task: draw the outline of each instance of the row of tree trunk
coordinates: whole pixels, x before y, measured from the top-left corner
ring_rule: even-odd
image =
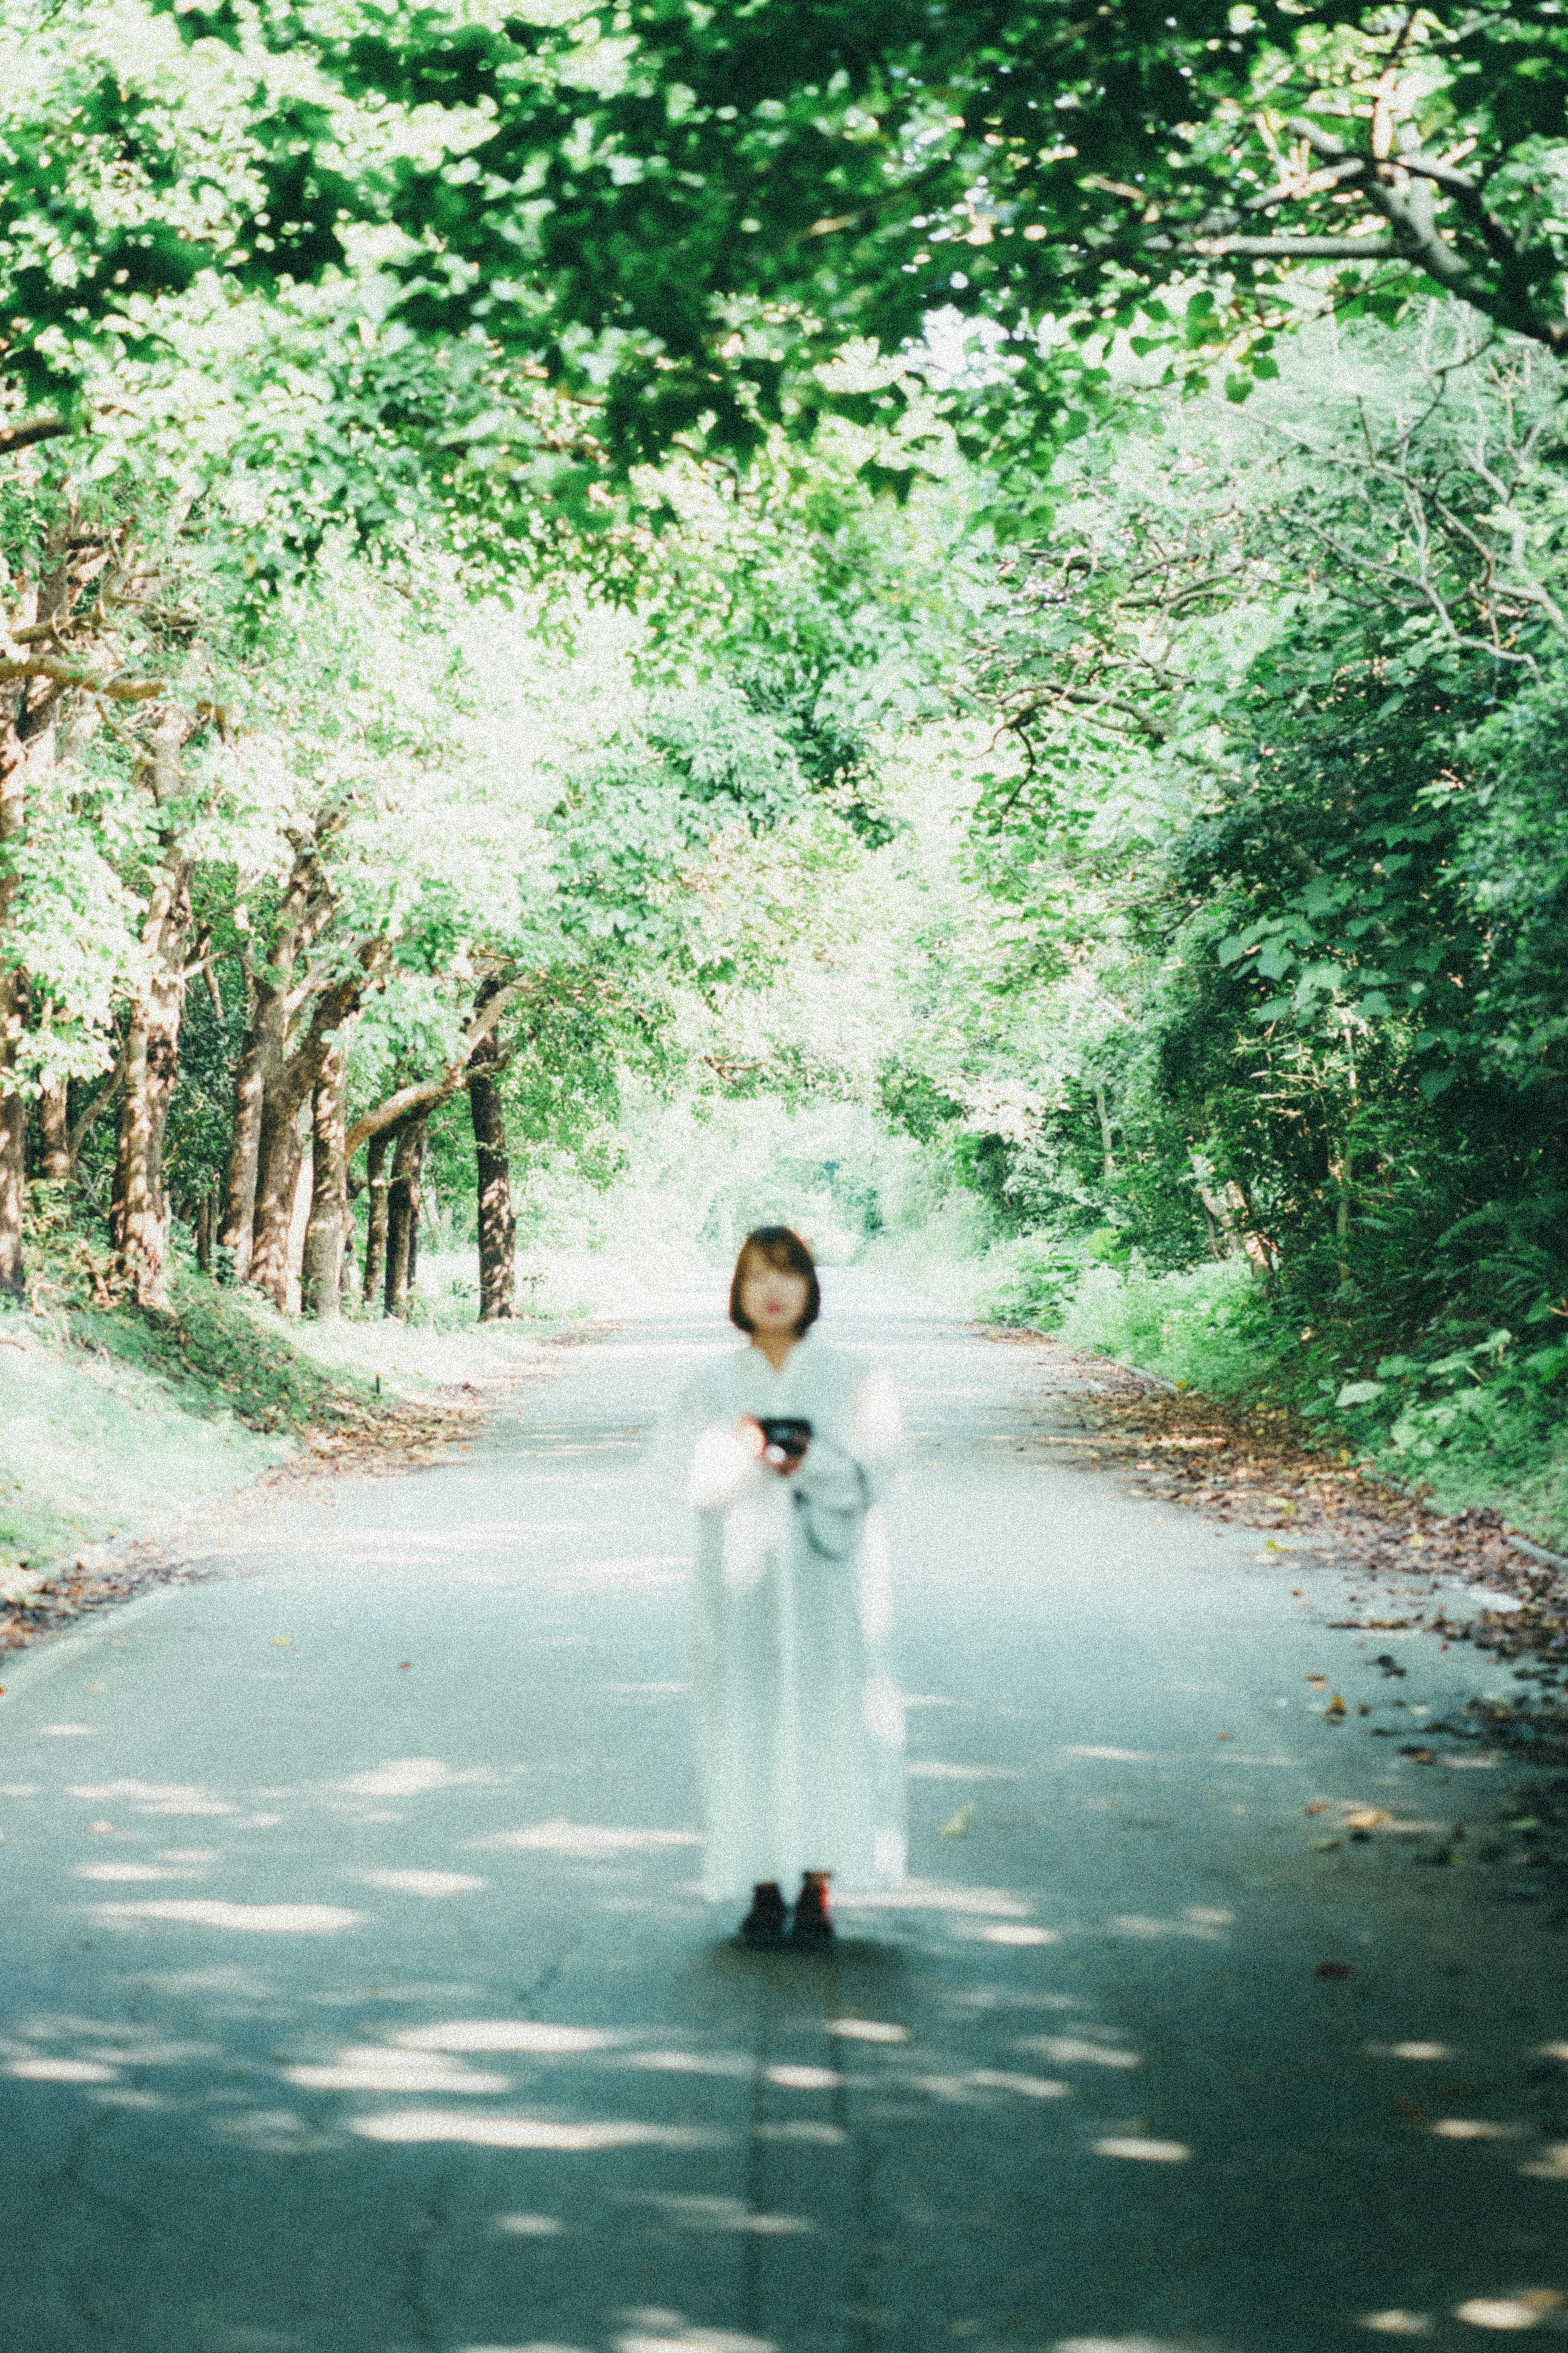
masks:
[[[310,1149],[310,1200],[298,1272],[300,1310],[315,1319],[334,1319],[356,1284],[366,1305],[379,1302],[388,1315],[405,1318],[416,1276],[425,1159],[430,1118],[437,1103],[468,1088],[477,1156],[481,1321],[513,1314],[515,1229],[503,1103],[498,1080],[502,1059],[493,1028],[483,1030],[461,1071],[443,1072],[438,1092],[385,1124],[358,1123],[366,1148],[366,1176],[356,1182],[350,1171],[346,1024],[279,1060],[283,1081],[270,1104],[256,1037],[268,1008],[247,1029],[237,1079],[234,1130],[225,1185],[189,1205],[199,1267],[216,1272],[220,1248],[231,1251],[233,1274],[289,1306],[296,1271],[290,1245],[304,1155]],[[93,1112],[120,1102],[110,1209],[110,1236],[142,1304],[163,1304],[172,1209],[163,1167],[163,1137],[178,1071],[183,981],[166,950],[189,933],[188,869],[174,868],[153,897],[143,929],[153,980],[131,1011],[117,1070],[72,1123],[65,1087],[47,1090],[38,1100],[34,1168],[47,1182],[69,1181]],[[362,1275],[354,1266],[353,1198],[367,1194],[367,1229]],[[17,1110],[16,1128],[26,1149],[26,1101],[0,1088],[0,1117]],[[308,1125],[295,1097],[302,1065],[314,1068]]]
[[[197,809],[184,763],[187,747],[209,730],[227,733],[221,707],[179,702],[162,681],[132,680],[114,632],[127,615],[147,609],[157,578],[127,527],[90,531],[69,493],[40,546],[36,577],[11,583],[16,652],[0,661],[0,1293],[24,1296],[23,1236],[30,1100],[37,1096],[37,1174],[68,1182],[91,1122],[119,1106],[110,1214],[115,1253],[140,1304],[164,1305],[170,1205],[162,1160],[187,985],[200,972],[222,1009],[206,938],[193,943]],[[312,1155],[311,1194],[300,1284],[307,1314],[338,1313],[349,1232],[353,1161],[366,1147],[370,1219],[363,1294],[405,1314],[416,1263],[422,1164],[430,1114],[462,1088],[468,1089],[478,1156],[481,1316],[488,1321],[512,1314],[512,1221],[497,1027],[525,977],[502,968],[482,981],[454,1058],[346,1126],[347,1036],[364,1002],[390,976],[393,944],[382,934],[345,935],[326,853],[342,818],[326,808],[294,828],[292,868],[263,938],[247,937],[240,961],[247,1014],[234,1092],[231,1143],[219,1201],[200,1209],[199,1254],[210,1265],[226,1250],[235,1275],[288,1308],[291,1292],[290,1236],[308,1129]],[[22,870],[6,849],[26,840],[33,787],[59,764],[74,765],[109,710],[153,813],[154,841],[134,985],[115,1069],[73,1116],[66,1083],[46,1074],[41,1094],[27,1074],[30,1039],[48,1018],[16,941]]]

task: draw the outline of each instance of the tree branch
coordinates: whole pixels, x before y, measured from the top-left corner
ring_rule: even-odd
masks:
[[[497,990],[472,1014],[462,1033],[459,1053],[435,1077],[411,1084],[396,1091],[374,1110],[362,1115],[348,1131],[344,1155],[351,1159],[361,1145],[396,1124],[414,1112],[434,1108],[458,1092],[467,1083],[469,1061],[476,1047],[494,1029],[506,1009],[526,986],[526,976],[519,976]]]
[[[122,1088],[126,1073],[125,1046],[122,1042],[115,1063],[107,1080],[79,1113],[68,1131],[68,1148],[71,1166],[74,1171],[82,1144],[90,1127],[100,1115],[112,1104]]]
[[[0,454],[17,451],[42,441],[65,435],[70,428],[67,421],[57,416],[45,414],[8,425],[0,425]]]
[[[1390,236],[1364,235],[1258,237],[1240,235],[1194,239],[1194,249],[1205,256],[1352,260],[1412,259]]]
[[[166,692],[166,681],[132,681],[113,673],[106,678],[79,667],[47,657],[27,657],[19,660],[0,657],[0,685],[39,677],[62,689],[70,688],[121,702],[140,702],[153,699]]]

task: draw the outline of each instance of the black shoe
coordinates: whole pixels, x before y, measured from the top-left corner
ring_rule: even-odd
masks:
[[[832,1873],[824,1872],[808,1872],[804,1874],[801,1891],[796,1902],[789,1939],[793,1947],[820,1949],[833,1943],[835,1933],[828,1905],[828,1885]]]
[[[751,1947],[777,1948],[784,1945],[787,1909],[778,1883],[759,1883],[754,1887],[752,1907],[739,1929],[740,1941]]]

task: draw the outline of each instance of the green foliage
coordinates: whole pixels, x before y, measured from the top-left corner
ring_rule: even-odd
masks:
[[[1396,317],[1421,274],[1510,330],[1551,343],[1560,330],[1565,240],[1562,115],[1568,42],[1552,0],[1442,0],[1404,20],[1358,0],[1282,13],[1213,0],[1145,0],[1086,18],[1060,0],[973,0],[947,10],[890,0],[870,18],[836,0],[633,6],[610,21],[542,14],[489,24],[449,8],[239,10],[79,0],[9,16],[4,115],[13,197],[0,252],[12,370],[35,397],[72,398],[110,356],[136,365],[189,315],[274,301],[299,324],[300,380],[333,385],[318,423],[342,513],[415,465],[455,512],[500,493],[502,538],[527,546],[526,501],[590,519],[598,476],[660,458],[681,438],[750,457],[776,423],[802,432],[826,409],[864,417],[873,395],[825,378],[819,364],[854,337],[896,352],[948,307],[1007,345],[966,404],[966,427],[1017,453],[1082,432],[1110,389],[1097,337],[1113,324],[1173,369],[1224,359],[1234,397],[1269,376],[1289,303],[1279,282],[1308,263],[1319,297],[1370,318]],[[570,421],[535,396],[566,396]]]
[[[168,1314],[140,1314],[128,1306],[102,1224],[59,1187],[37,1185],[30,1188],[31,1303],[41,1330],[97,1358],[126,1366],[161,1385],[182,1414],[289,1436],[357,1425],[372,1402],[370,1377],[330,1376],[296,1346],[279,1318],[252,1294],[219,1290],[182,1262],[176,1268]]]

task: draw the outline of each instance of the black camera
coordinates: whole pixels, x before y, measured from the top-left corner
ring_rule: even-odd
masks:
[[[803,1458],[812,1435],[812,1424],[806,1419],[785,1418],[763,1418],[760,1421],[764,1441],[763,1460],[777,1469],[784,1466],[794,1469]]]

